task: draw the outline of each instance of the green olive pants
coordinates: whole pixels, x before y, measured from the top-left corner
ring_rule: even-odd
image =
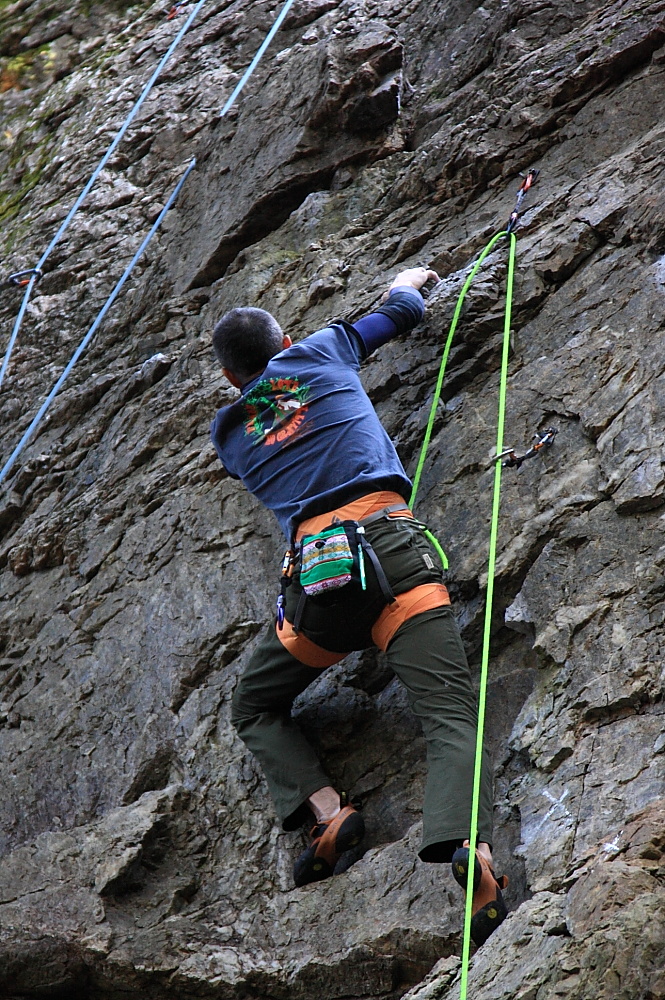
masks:
[[[477,715],[477,703],[463,646],[450,607],[440,607],[409,618],[398,630],[387,648],[387,660],[407,691],[410,706],[421,723],[427,747],[427,777],[423,808],[423,837],[419,855],[423,861],[448,862],[457,846],[469,836]],[[307,740],[291,718],[291,703],[323,671],[300,663],[282,646],[272,624],[252,657],[236,689],[232,707],[232,721],[241,739],[261,764],[278,815],[285,830],[295,829],[307,817],[303,807],[310,794],[331,783]],[[396,595],[422,583],[442,578],[438,567],[433,571],[432,548],[417,527],[402,523],[371,525],[371,540]],[[325,648],[340,649],[340,635],[368,614],[377,617],[382,605],[377,579],[368,573],[368,592],[314,608],[310,637]],[[483,760],[478,836],[479,841],[492,842],[492,786],[489,759]],[[299,595],[299,583],[296,577],[287,604],[287,619]],[[328,617],[331,640],[326,646],[323,624]],[[303,617],[303,632],[307,632],[307,616]]]

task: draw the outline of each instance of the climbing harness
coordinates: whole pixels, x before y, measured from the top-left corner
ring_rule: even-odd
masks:
[[[298,633],[308,598],[319,596],[333,590],[340,590],[352,582],[360,586],[362,591],[367,591],[366,560],[372,565],[384,600],[387,606],[395,601],[395,596],[379,559],[366,533],[366,526],[388,516],[384,510],[359,521],[350,520],[334,521],[327,527],[312,535],[303,535],[299,543],[296,560],[300,565],[300,583],[302,588],[292,624],[294,632]],[[278,598],[278,620],[280,603]]]
[[[559,429],[552,427],[548,427],[542,431],[536,432],[533,436],[534,444],[521,456],[517,455],[514,448],[508,448],[494,458],[493,461],[503,460],[502,464],[504,468],[514,467],[520,468],[524,461],[536,456],[545,446],[550,448]]]
[[[518,465],[551,444],[557,431],[550,427],[537,436],[536,442],[524,456],[517,456],[512,449],[505,450],[503,445],[515,261],[516,239],[515,233],[523,200],[539,176],[539,170],[529,169],[518,191],[516,204],[505,229],[493,236],[480,254],[465,282],[458,297],[445,345],[425,433],[416,467],[409,507],[414,505],[440,401],[442,387],[450,351],[466,294],[484,261],[500,241],[507,239],[509,245],[506,294],[500,374],[496,447],[493,462],[495,467],[489,547],[487,586],[478,703],[478,713],[469,839],[469,857],[474,859],[477,845],[481,774],[487,691],[500,501],[500,493],[502,468],[507,465]],[[475,864],[469,863],[466,893],[460,989],[460,1000],[466,1000],[468,980]]]
[[[158,65],[136,104],[73,206],[35,268],[11,275],[12,283],[20,287],[25,277],[29,279],[0,371],[0,387],[3,380],[34,286],[41,277],[43,264],[59,241],[108,160],[119,143],[148,95],[164,66],[188,29],[205,1],[199,0]],[[0,472],[0,484],[2,483],[33,434],[54,398],[94,334],[158,228],[165,214],[173,204],[196,162],[192,160],[155,223],[127,268],[42,406]],[[228,111],[249,79],[270,41],[292,5],[293,0],[287,0],[281,12],[250,66],[226,103],[223,114]]]
[[[279,594],[276,604],[276,622],[278,634],[285,633],[286,596],[295,572],[299,570],[299,583],[302,588],[292,622],[286,622],[287,627],[298,633],[307,600],[354,583],[363,591],[367,590],[367,561],[371,565],[386,608],[401,604],[413,594],[413,590],[396,598],[376,552],[366,532],[366,528],[379,521],[407,523],[410,528],[422,530],[447,568],[447,560],[438,542],[425,525],[414,517],[404,501],[382,506],[365,516],[351,517],[346,507],[347,516],[339,516],[344,509],[315,517],[303,523],[309,525],[292,542],[283,559]],[[442,585],[427,584],[414,589],[419,589],[418,599],[425,597],[430,602],[432,588],[436,589],[439,598]],[[424,558],[429,570],[433,569],[434,563],[429,555]],[[391,637],[402,620],[390,631]]]

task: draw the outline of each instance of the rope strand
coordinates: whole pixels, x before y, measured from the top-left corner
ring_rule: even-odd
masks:
[[[495,468],[488,564],[488,575],[478,703],[478,720],[476,736],[469,843],[469,863],[467,877],[460,988],[460,1000],[466,1000],[469,968],[475,851],[477,845],[479,808],[490,646],[499,515],[502,463],[497,459]],[[506,397],[514,275],[516,238],[513,232],[505,230],[495,235],[482,251],[467,278],[458,297],[445,345],[423,442],[418,459],[409,505],[414,505],[434,426],[450,351],[466,295],[478,271],[499,240],[508,237],[510,241],[498,409],[496,456],[503,452],[503,437],[505,422]]]
[[[165,216],[176,200],[187,178],[196,164],[197,160],[193,159],[173,191],[164,207],[110,295],[72,357],[0,472],[0,485],[29,441],[63,384],[105,317],[137,263],[160,226]]]
[[[230,109],[248,81],[273,38],[279,29],[294,1],[295,0],[286,0],[286,1],[281,11],[245,73],[228,99],[220,113],[220,117],[224,117]]]
[[[425,434],[414,476],[412,490],[408,506],[413,507],[418,489],[433,429],[450,351],[465,297],[478,271],[485,259],[499,240],[507,235],[504,230],[494,236],[483,250],[466,280],[458,298],[446,341],[440,367]]]
[[[31,295],[44,262],[57,244],[104,166],[121,140],[168,59],[188,29],[205,0],[199,0],[156,69],[134,108],[40,260],[29,281],[9,343],[0,374],[0,386]],[[0,472],[0,485],[4,480],[33,434],[54,398],[102,321],[150,241],[159,227],[164,216],[176,199],[196,161],[192,160],[166,205],[117,284],[106,303],[42,406]],[[227,101],[221,114],[225,115],[235,102],[285,18],[294,0],[287,0],[247,70]]]
[[[476,741],[469,844],[469,859],[463,942],[460,994],[460,1000],[466,1000],[468,980],[474,868],[478,821],[488,675],[497,544],[502,466],[501,460],[496,460],[495,467],[488,562],[488,574],[478,704],[478,721]],[[510,240],[501,368],[499,386],[496,455],[500,455],[503,449],[510,336],[516,240],[515,233],[509,232]]]
[[[40,271],[53,250],[60,241],[100,174],[119,144],[153,88],[163,69],[191,25],[194,19],[206,0],[199,0],[157,66],[136,103],[102,158],[38,262],[34,271]],[[38,275],[33,274],[24,294],[20,309],[11,334],[0,372],[0,387],[3,381],[20,328]]]
[[[0,387],[1,387],[24,316],[40,271],[50,254],[62,237],[102,170],[117,147],[157,80],[166,63],[188,30],[205,0],[199,0],[188,16],[185,22],[155,70],[152,76],[119,132],[113,141],[38,263],[25,291],[19,312],[13,328],[0,371]],[[224,117],[235,103],[280,27],[293,4],[294,0],[287,0],[251,63],[223,107],[219,117]]]

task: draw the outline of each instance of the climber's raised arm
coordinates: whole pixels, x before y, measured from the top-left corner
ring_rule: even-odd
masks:
[[[381,305],[370,314],[354,322],[353,326],[365,347],[365,357],[396,336],[410,331],[420,322],[424,313],[424,304],[420,290],[429,280],[440,281],[435,271],[422,267],[401,271],[392,282]]]

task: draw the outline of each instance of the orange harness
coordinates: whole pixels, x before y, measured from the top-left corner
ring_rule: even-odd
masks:
[[[433,583],[418,586],[397,596],[394,601],[386,606],[379,616],[372,629],[372,639],[380,650],[385,651],[396,632],[407,620],[425,611],[451,604],[447,589],[443,584]],[[304,534],[313,534],[325,528],[335,519],[360,521],[385,508],[398,503],[404,503],[403,498],[394,492],[383,491],[369,494],[330,512],[307,519],[298,526],[296,537],[297,542]],[[349,653],[341,653],[325,650],[299,632],[294,632],[292,624],[285,620],[282,629],[276,628],[276,634],[288,652],[303,664],[320,669],[341,661]],[[386,515],[390,517],[413,517],[411,510],[403,509]]]

